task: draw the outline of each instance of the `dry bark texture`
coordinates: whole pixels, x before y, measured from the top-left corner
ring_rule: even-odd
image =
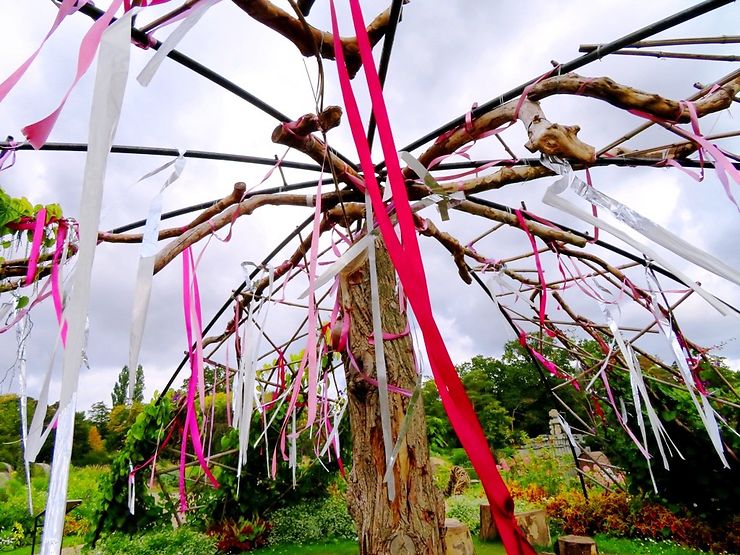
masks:
[[[336,56],[332,33],[322,31],[300,20],[267,0],[233,0],[235,4],[253,18],[282,35],[293,43],[299,50],[303,56],[309,57],[318,54],[323,58],[334,60]],[[357,40],[354,36],[340,38],[350,78],[355,76],[361,65]],[[385,34],[390,22],[390,7],[371,21],[367,28],[370,44],[374,46]]]
[[[361,555],[398,554],[442,554],[445,510],[442,494],[434,484],[428,449],[423,407],[420,400],[416,404],[407,433],[394,468],[396,499],[390,503],[383,477],[386,467],[377,387],[369,383],[363,375],[376,378],[374,348],[369,341],[372,331],[372,312],[369,300],[371,295],[368,265],[366,261],[358,270],[341,276],[344,318],[351,317],[349,346],[360,368],[360,373],[351,365],[346,355],[344,360],[348,387],[350,423],[354,445],[363,447],[353,449],[352,471],[349,478],[348,495],[349,511],[357,526]],[[397,298],[395,272],[385,249],[378,243],[377,266],[383,329],[385,333],[399,333],[406,329],[407,319],[400,311]],[[389,383],[410,390],[414,389],[417,377],[410,338],[406,336],[384,342]],[[390,391],[390,409],[394,441],[396,439],[409,403],[408,397]]]

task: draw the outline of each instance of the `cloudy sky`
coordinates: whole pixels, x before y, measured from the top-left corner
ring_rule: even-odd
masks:
[[[532,1],[524,9],[521,2],[414,0],[404,8],[384,94],[398,147],[516,86],[550,69],[550,60],[565,62],[577,56],[579,44],[607,42],[693,4],[685,1]],[[147,89],[134,80],[154,52],[132,47],[131,74],[115,144],[203,150],[271,157],[285,152],[268,139],[276,122],[269,116],[168,59]],[[254,21],[227,0],[213,7],[177,48],[294,118],[315,109],[308,75],[315,80],[315,60],[304,60],[290,42]],[[701,184],[675,169],[603,168],[593,171],[595,186],[699,247],[739,268],[738,215],[712,171]],[[97,251],[94,268],[88,355],[91,367],[81,375],[79,405],[83,409],[100,400],[110,404],[110,392],[121,367],[127,362],[129,325],[138,246],[102,244]],[[497,355],[511,335],[479,290],[461,283],[447,253],[431,240],[421,239],[435,314],[455,363],[477,354]],[[259,261],[310,212],[304,208],[264,208],[237,222],[231,242],[210,241],[199,269],[204,316],[208,320],[243,278],[241,261]],[[55,107],[73,76],[79,42],[91,22],[79,13],[66,20],[13,92],[0,105],[0,135],[20,137],[22,126],[44,117]],[[179,258],[156,276],[142,353],[148,395],[163,386],[186,349]],[[34,203],[60,202],[67,216],[77,216],[85,154],[23,151],[12,169],[0,173],[0,186],[13,196],[25,195]],[[610,56],[578,71],[587,76],[608,75],[619,82],[672,98],[690,97],[695,82],[709,83],[735,69],[729,63]],[[163,180],[159,177],[137,184],[137,179],[168,159],[146,156],[110,155],[101,228],[107,230],[146,217],[148,205]],[[258,186],[268,167],[190,159],[182,178],[165,193],[165,211],[227,195],[236,181]],[[35,49],[53,21],[56,12],[50,0],[0,1],[0,32],[5,46],[0,61],[0,79],[4,79]],[[643,121],[597,101],[572,96],[544,100],[543,107],[550,121],[581,125],[581,139],[599,148]],[[700,344],[718,347],[717,353],[740,368],[740,320],[719,315],[698,298],[691,298],[676,312],[686,334]],[[49,140],[56,142],[86,142],[94,72],[93,68],[73,92]],[[49,301],[32,311],[34,326],[29,345],[29,391],[34,396],[49,362],[56,329]],[[551,178],[483,194],[487,198],[516,207],[524,200],[530,211],[586,231],[589,226],[543,205],[540,199]],[[739,7],[731,5],[658,35],[664,37],[733,35],[740,16]],[[520,230],[501,230],[478,245],[483,255],[499,259],[526,252],[529,242]],[[708,290],[738,307],[738,287],[697,267],[665,255]],[[304,315],[302,310],[278,305],[272,308],[269,330],[276,342],[288,339]],[[450,222],[441,223],[432,208],[423,214],[466,242],[491,225],[454,212]],[[737,125],[730,110],[702,119],[704,134],[735,130]],[[0,338],[0,378],[11,370],[15,355],[15,334],[7,333]],[[331,145],[356,160],[347,123],[329,134]],[[334,63],[326,60],[326,104],[342,104]],[[674,136],[656,128],[628,144],[634,148],[673,142]],[[506,158],[498,142],[489,138],[472,151],[479,158]],[[318,27],[330,30],[327,1],[318,0],[308,20]],[[526,156],[524,131],[517,125],[505,138],[519,156]],[[599,308],[587,298],[572,298],[576,307],[596,319]],[[315,173],[286,169],[288,183],[317,178]],[[369,112],[361,74],[354,82],[364,115]],[[386,7],[383,2],[362,2],[368,19]],[[692,48],[696,52],[737,54],[729,46]],[[650,337],[642,346],[666,357],[665,347]],[[290,285],[286,296],[296,298],[305,287],[305,278]],[[624,323],[645,324],[627,306]],[[343,34],[351,34],[351,21],[341,12]],[[6,379],[0,392],[17,388],[17,380]],[[737,152],[738,140],[723,140],[724,148]],[[263,187],[281,184],[277,171]],[[287,160],[307,161],[300,153],[289,152]],[[295,242],[275,259],[278,264],[294,248]],[[163,40],[171,27],[155,35]],[[187,218],[169,222],[181,226]],[[528,260],[520,268],[534,267]]]

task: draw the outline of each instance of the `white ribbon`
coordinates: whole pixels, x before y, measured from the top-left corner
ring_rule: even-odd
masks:
[[[368,232],[369,233],[352,245],[315,280],[314,290],[319,288],[330,281],[346,267],[361,255],[374,241],[376,234]],[[310,288],[308,288],[299,296],[300,300],[308,296]]]
[[[543,203],[560,210],[597,227],[611,234],[636,249],[674,274],[704,299],[722,315],[735,312],[730,311],[715,297],[706,291],[697,283],[646,245],[633,239],[629,235],[601,219],[595,217],[559,196],[577,178],[574,173],[557,162],[553,163],[543,156],[543,164],[548,167],[551,163],[553,171],[562,172],[562,177],[547,189],[542,199]]]
[[[221,0],[204,0],[191,8],[191,12],[183,22],[170,34],[143,69],[137,77],[137,81],[144,87],[148,86],[161,64],[170,52],[176,48],[179,43],[184,37],[201,18],[209,8]]]
[[[26,349],[27,342],[30,334],[29,317],[27,313],[22,317],[20,324],[16,329],[17,347],[17,360],[19,376],[20,402],[21,434],[21,440],[24,453],[27,451],[28,433],[27,396]],[[33,507],[32,492],[30,472],[30,462],[24,457],[24,468],[25,472],[28,501],[29,514],[34,515]]]
[[[560,424],[570,443],[574,449],[577,457],[581,454],[582,450],[576,441],[572,431],[569,425],[562,415],[558,411],[558,419]]]
[[[393,448],[393,442],[389,404],[387,371],[385,355],[377,270],[376,259],[375,240],[368,247],[368,259],[371,294],[372,321],[374,340],[375,364],[378,384],[379,406],[386,464],[386,481],[389,501],[393,501],[395,497],[395,480],[391,472],[392,466],[391,456]],[[368,230],[368,236],[374,237],[371,233],[373,226],[373,210],[370,198],[366,193],[365,198],[366,219]]]
[[[136,374],[145,326],[148,307],[150,302],[154,267],[162,210],[163,195],[166,188],[180,177],[185,165],[185,159],[181,150],[179,156],[141,177],[136,183],[139,183],[174,165],[174,169],[162,186],[159,192],[151,201],[142,237],[142,244],[138,263],[132,310],[129,347],[129,379],[127,395],[127,401],[130,402],[133,397],[136,380]]]
[[[568,187],[568,176],[566,175],[548,187],[542,199],[544,203],[593,225],[615,236],[656,262],[675,275],[707,302],[718,312],[724,316],[731,313],[717,298],[706,291],[701,286],[646,245],[637,241],[619,229],[601,219],[595,217],[559,196]]]
[[[583,198],[591,203],[596,204],[610,211],[617,219],[642,235],[672,252],[721,277],[740,285],[740,272],[713,256],[689,243],[627,206],[592,187],[573,174],[571,181],[571,189]],[[555,161],[543,155],[543,165],[561,175],[568,172],[572,173],[572,169],[567,161]]]
[[[695,386],[692,374],[683,351],[672,328],[659,309],[657,295],[653,292],[652,297],[651,311],[662,334],[669,346],[679,369],[681,376],[708,434],[713,446],[725,468],[730,468],[726,459],[719,429],[715,416],[715,412],[706,395],[700,391],[698,400],[695,391]],[[648,280],[651,280],[658,289],[661,287],[650,270],[646,271]]]
[[[243,328],[241,360],[233,383],[233,407],[234,417],[232,426],[238,430],[239,442],[239,453],[237,469],[237,478],[240,483],[242,465],[246,464],[253,411],[257,400],[256,381],[257,367],[261,342],[270,305],[266,300],[262,306],[262,316],[259,327],[255,319],[255,306],[257,302],[254,297],[249,306],[246,322]],[[274,269],[268,267],[269,282],[267,295],[267,299],[271,299],[273,292]],[[245,276],[245,280],[249,281],[247,266],[256,266],[250,262],[243,262],[242,267]]]
[[[448,210],[450,206],[465,200],[465,196],[462,191],[458,191],[451,193],[443,193],[442,188],[430,173],[427,168],[422,165],[420,161],[407,151],[402,151],[398,154],[406,163],[410,169],[416,173],[433,193],[426,198],[438,206],[437,208],[442,220],[447,221],[450,219]]]
[[[76,403],[76,394],[85,338],[85,323],[89,304],[92,266],[96,246],[108,153],[111,149],[121,110],[129,67],[131,18],[138,11],[134,9],[126,13],[102,34],[91,112],[87,156],[82,190],[79,222],[80,236],[78,258],[70,300],[65,311],[68,327],[67,345],[64,353],[60,407],[41,550],[41,555],[56,555],[60,551],[63,528]]]
[[[128,508],[131,515],[135,515],[135,501],[136,497],[135,476],[133,472],[133,466],[131,462],[129,462],[128,488],[127,503]]]

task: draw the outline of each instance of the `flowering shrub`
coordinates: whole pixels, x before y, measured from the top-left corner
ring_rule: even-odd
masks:
[[[237,521],[233,520],[226,520],[218,523],[207,533],[216,539],[216,546],[220,552],[230,554],[234,554],[252,550],[263,546],[267,544],[267,539],[270,528],[270,523],[257,517],[252,520],[241,518]]]
[[[15,522],[12,527],[12,528],[6,531],[0,531],[0,550],[3,550],[15,548],[22,546],[25,542],[24,528],[19,522]]]
[[[556,533],[584,535],[606,534],[617,537],[643,538],[649,540],[670,540],[699,549],[711,549],[716,552],[737,553],[740,545],[740,517],[720,528],[712,528],[707,523],[688,515],[678,515],[663,506],[620,492],[598,492],[592,491],[587,502],[581,494],[572,491],[557,495],[547,501],[546,509]]]

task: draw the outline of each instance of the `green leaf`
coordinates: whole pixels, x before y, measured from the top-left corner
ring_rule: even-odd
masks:
[[[18,298],[16,306],[16,309],[21,309],[28,305],[29,303],[29,297],[25,296],[22,296]]]

